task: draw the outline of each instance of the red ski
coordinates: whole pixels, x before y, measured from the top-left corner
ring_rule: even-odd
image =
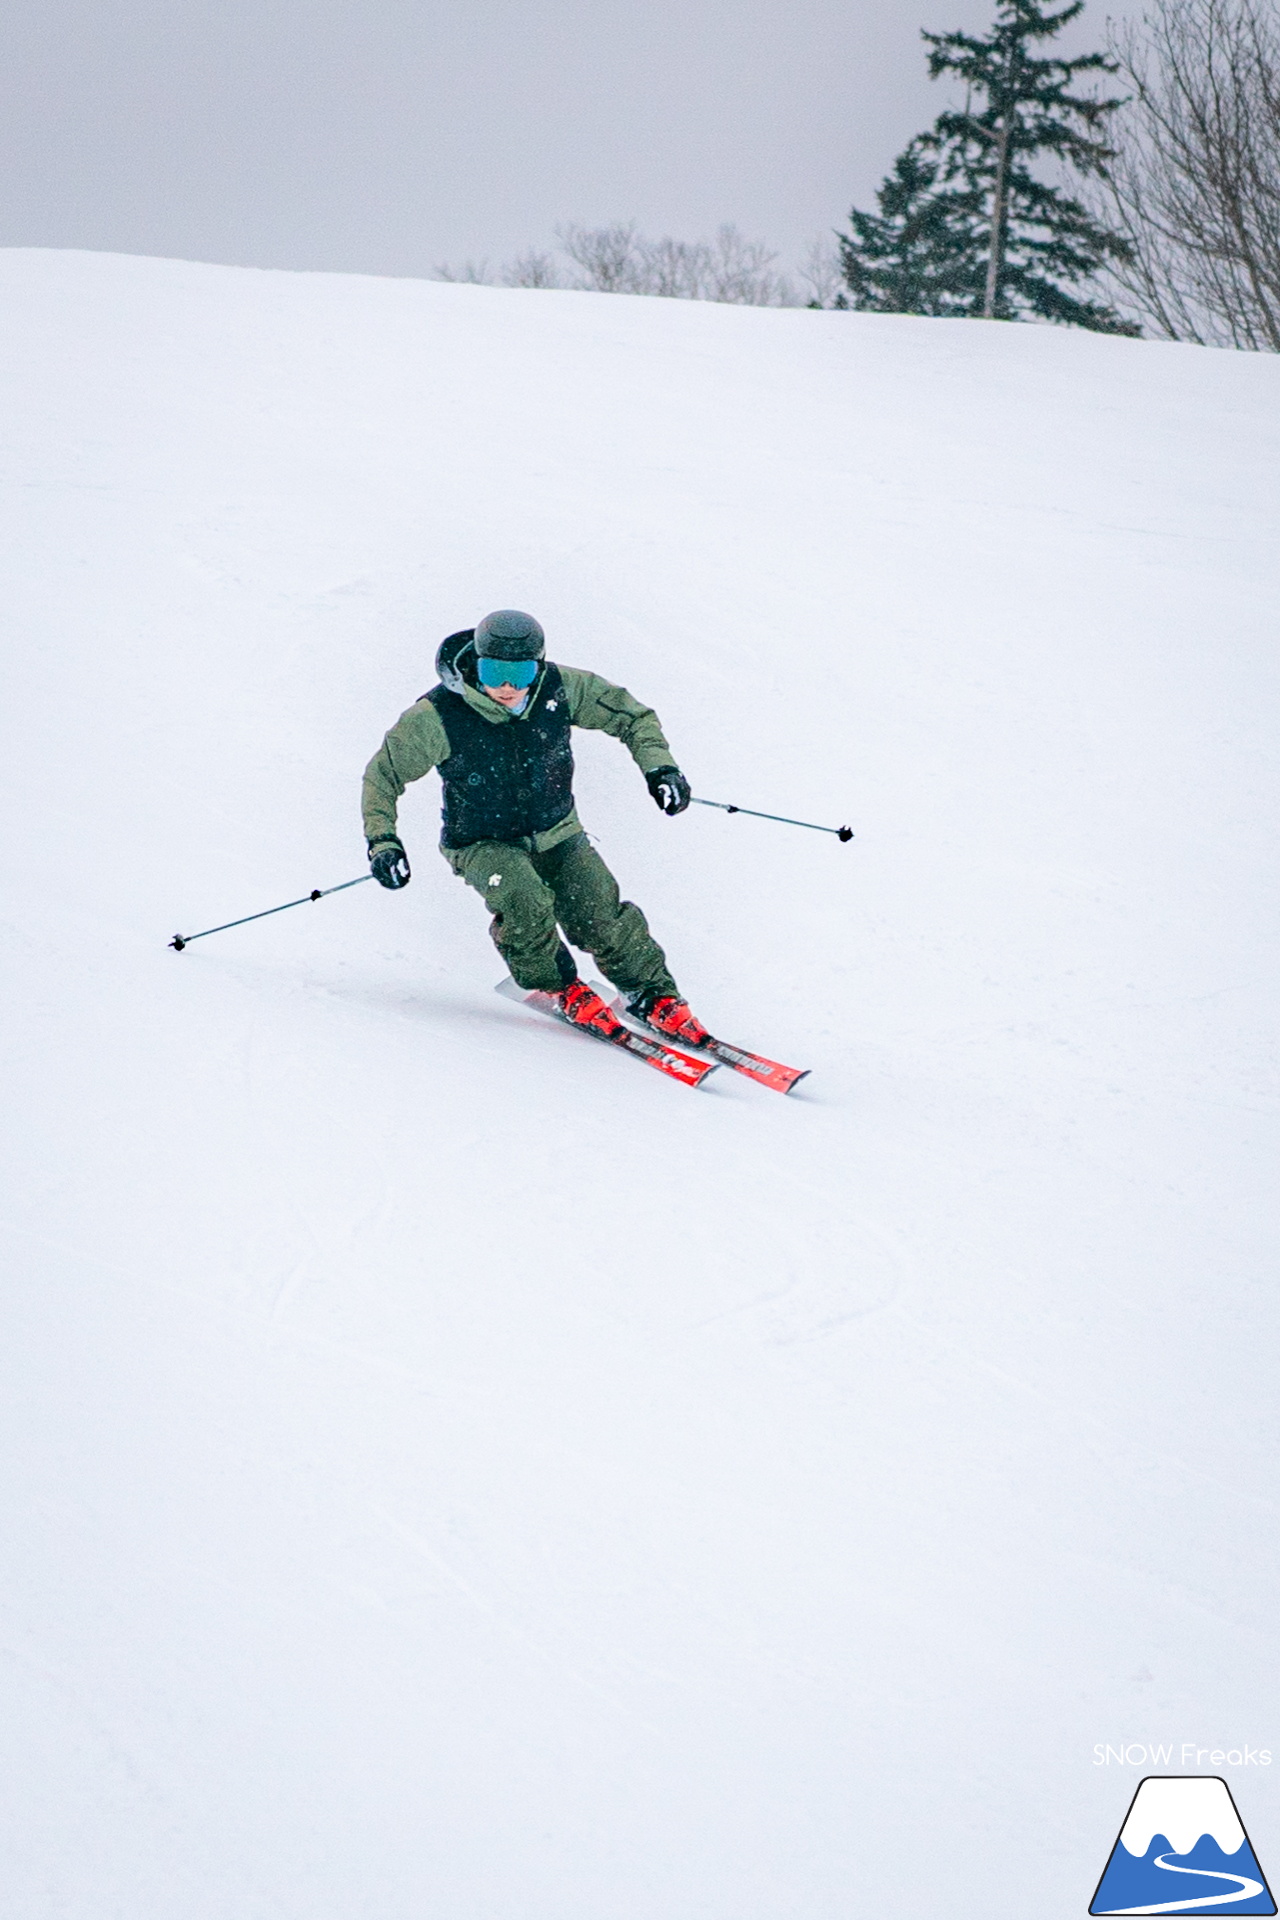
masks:
[[[793,1068],[710,1037],[696,1048],[697,1053],[710,1055],[713,1060],[744,1074],[760,1085],[783,1094],[789,1093],[811,1070]],[[609,1002],[612,1011],[624,1020],[631,1021],[638,1038],[649,1031],[642,1022],[632,1019],[623,996],[615,995]],[[611,990],[594,981],[595,991],[605,997]]]
[[[718,1061],[692,1057],[675,1049],[651,1035],[626,1027],[618,1035],[610,1036],[577,1024],[563,1015],[554,996],[548,993],[522,989],[509,976],[498,984],[495,990],[505,997],[530,1008],[561,1024],[639,1059],[685,1085],[696,1088],[715,1070]]]

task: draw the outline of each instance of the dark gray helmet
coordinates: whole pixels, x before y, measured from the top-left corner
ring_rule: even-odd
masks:
[[[476,656],[509,661],[542,659],[545,648],[545,635],[540,623],[529,614],[516,610],[506,609],[490,613],[477,624],[474,634]]]

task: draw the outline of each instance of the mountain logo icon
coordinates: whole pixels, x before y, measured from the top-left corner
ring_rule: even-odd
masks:
[[[1225,1781],[1217,1776],[1144,1777],[1138,1787],[1089,1908],[1090,1915],[1209,1915],[1272,1916],[1278,1911]]]

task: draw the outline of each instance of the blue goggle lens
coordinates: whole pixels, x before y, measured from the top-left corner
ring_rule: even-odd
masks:
[[[537,675],[541,663],[537,660],[508,661],[480,656],[477,663],[478,678],[483,686],[494,687],[506,684],[521,689],[530,687]]]

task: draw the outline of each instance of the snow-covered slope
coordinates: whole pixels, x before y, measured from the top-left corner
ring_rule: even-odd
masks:
[[[1093,1743],[1154,1739],[1276,1747],[1276,752],[1280,361],[1039,330],[246,271],[95,255],[3,256],[6,695],[3,703],[6,1327],[0,1362],[5,1911],[38,1920],[792,1920],[1082,1913],[1132,1791]],[[429,684],[440,635],[511,603],[542,617],[556,658],[616,677],[656,706],[699,793],[857,829],[853,844],[705,811],[663,820],[621,748],[581,737],[580,807],[712,1027],[815,1072],[788,1102],[723,1073],[694,1095],[503,1003],[481,909],[435,856],[435,779],[404,802],[415,883],[399,897],[368,886],[173,954],[167,939],[362,873],[358,776],[387,724]],[[1232,1782],[1261,1860],[1280,1850],[1274,1772]]]

